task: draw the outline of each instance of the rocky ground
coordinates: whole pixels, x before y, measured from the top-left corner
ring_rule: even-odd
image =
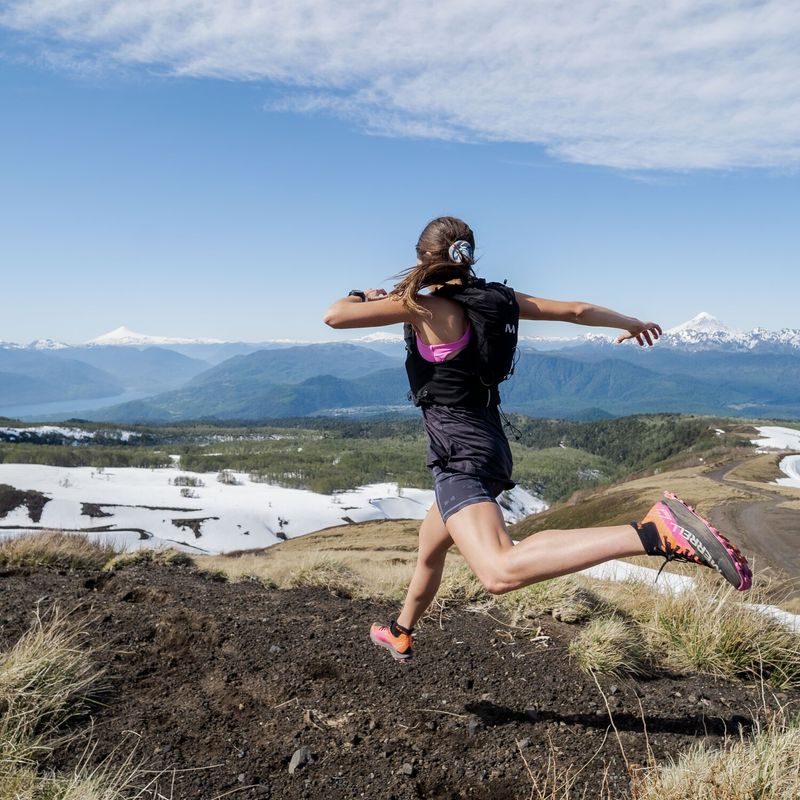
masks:
[[[544,617],[529,630],[509,627],[503,619],[454,607],[428,620],[419,630],[415,664],[401,667],[370,643],[366,632],[373,619],[386,619],[394,609],[378,602],[342,599],[321,590],[272,591],[255,582],[224,583],[184,566],[142,565],[114,573],[12,572],[0,576],[0,646],[9,646],[29,624],[34,608],[54,605],[88,614],[92,641],[107,675],[106,686],[92,713],[93,725],[75,724],[80,738],[55,752],[54,767],[69,769],[85,756],[88,736],[97,744],[87,759],[95,763],[116,749],[118,760],[136,745],[135,759],[148,769],[160,771],[166,797],[213,799],[229,793],[241,798],[530,798],[533,779],[554,757],[560,769],[578,772],[576,797],[597,798],[605,776],[614,796],[622,797],[629,786],[628,770],[677,753],[700,739],[716,744],[724,733],[750,726],[764,700],[760,686],[719,682],[703,677],[662,677],[644,682],[595,680],[570,663],[566,647],[577,629]],[[766,703],[797,701],[799,694],[780,694]]]

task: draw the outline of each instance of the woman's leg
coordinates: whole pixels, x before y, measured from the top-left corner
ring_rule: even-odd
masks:
[[[640,537],[632,525],[566,530],[550,530],[537,533],[514,545],[506,530],[499,506],[492,502],[480,502],[465,507],[450,516],[447,523],[447,530],[464,558],[487,590],[493,593],[503,593],[539,581],[573,572],[616,558],[643,554],[644,550]]]
[[[397,619],[398,624],[409,630],[414,626],[433,600],[440,584],[447,551],[454,543],[439,513],[438,505],[435,501],[420,527],[418,556],[414,574],[411,581],[402,610]]]

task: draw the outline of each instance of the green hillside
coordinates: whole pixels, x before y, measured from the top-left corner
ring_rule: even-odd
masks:
[[[522,352],[512,379],[501,386],[504,409],[532,416],[583,419],[661,412],[796,418],[800,412],[800,361],[791,356],[766,356],[758,363],[744,354],[683,354],[674,359],[669,352],[663,359],[635,358],[629,353],[622,359],[544,354],[529,350]],[[178,390],[85,414],[94,420],[151,422],[199,419],[238,420],[261,420],[330,413],[334,410],[353,408],[362,413],[408,408],[405,371],[396,359],[351,344],[321,344],[261,351],[231,359],[199,375]]]

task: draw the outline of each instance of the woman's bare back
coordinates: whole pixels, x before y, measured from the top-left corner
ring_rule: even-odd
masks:
[[[468,323],[463,306],[456,301],[446,298],[438,297],[432,294],[418,296],[418,301],[426,310],[430,312],[430,316],[419,315],[413,324],[414,329],[425,344],[434,345],[455,342],[463,336],[466,331]],[[456,351],[447,358],[453,358],[460,351]]]

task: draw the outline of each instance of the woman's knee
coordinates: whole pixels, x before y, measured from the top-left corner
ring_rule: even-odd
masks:
[[[475,570],[477,577],[487,592],[494,595],[504,594],[520,587],[520,583],[514,576],[507,558],[504,553],[496,559],[493,563],[482,565],[479,569]]]
[[[494,578],[487,579],[480,579],[482,584],[488,593],[495,595],[501,595],[512,591],[520,587],[517,582]]]

